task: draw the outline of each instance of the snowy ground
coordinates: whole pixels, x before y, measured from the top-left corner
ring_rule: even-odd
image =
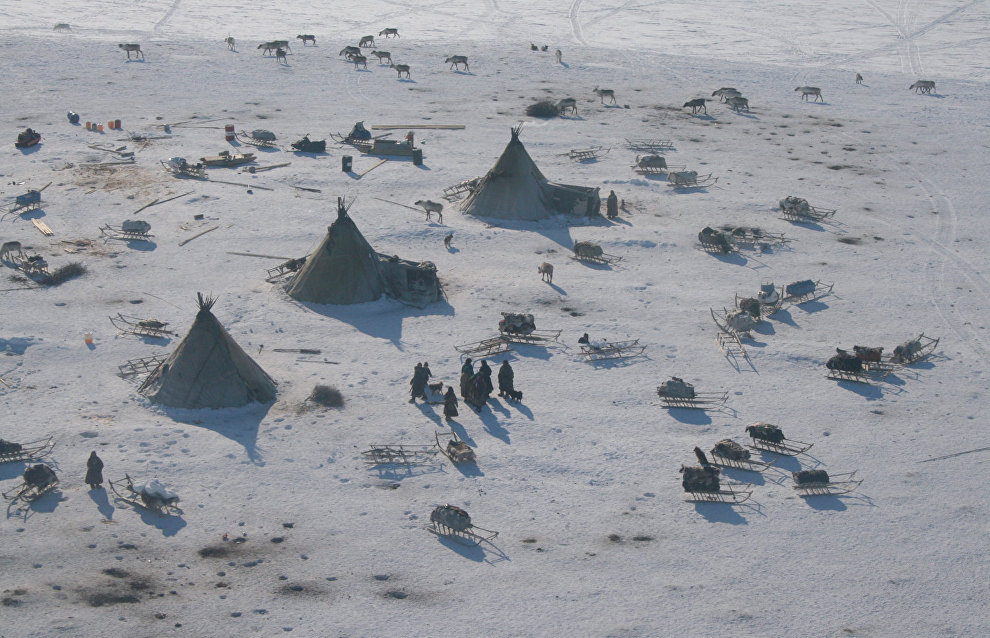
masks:
[[[5,278],[0,363],[3,438],[23,441],[54,433],[61,491],[2,521],[0,636],[301,634],[306,636],[533,635],[984,635],[989,629],[985,450],[924,463],[925,459],[985,448],[988,277],[986,271],[990,75],[987,3],[846,1],[828,3],[656,2],[376,2],[317,11],[304,2],[104,2],[8,3],[0,9],[5,85],[0,121],[9,141],[27,125],[43,133],[40,147],[0,152],[1,202],[50,182],[40,213],[2,218],[0,238],[29,245],[54,267],[79,260],[90,272],[57,288],[27,290]],[[194,318],[197,290],[219,296],[214,314],[280,385],[276,404],[254,409],[187,412],[154,408],[115,372],[123,361],[168,351],[177,343],[118,336],[107,315],[154,316],[184,333]],[[401,471],[369,470],[359,453],[373,443],[428,443],[444,426],[439,408],[406,403],[414,363],[428,360],[439,379],[455,383],[461,362],[453,346],[493,335],[500,311],[532,311],[540,328],[563,329],[560,346],[517,348],[510,356],[524,403],[493,400],[480,416],[463,407],[452,428],[478,450],[478,469],[457,469],[448,462]],[[387,300],[351,307],[299,305],[263,278],[280,261],[231,254],[302,256],[319,244],[340,195],[354,201],[350,214],[376,250],[436,262],[448,300],[418,311]],[[522,142],[548,179],[615,190],[628,204],[620,220],[568,227],[556,222],[495,227],[447,208],[443,226],[393,203],[440,198],[443,187],[487,172],[522,120]],[[357,119],[372,124],[464,124],[465,130],[416,130],[425,165],[392,160],[359,179],[340,171],[340,155],[353,154],[357,174],[379,161],[337,146],[321,157],[261,151],[258,165],[292,164],[256,175],[215,168],[211,176],[260,188],[175,180],[158,163],[174,154],[193,159],[225,149],[222,125],[273,130],[282,143],[347,131]],[[677,467],[758,419],[779,424],[790,437],[816,443],[811,452],[762,475],[730,470],[727,478],[755,483],[753,500],[742,506],[685,503]],[[738,370],[717,349],[710,313],[769,280],[781,284],[809,277],[835,283],[834,294],[810,305],[788,307],[759,327]],[[935,357],[871,386],[828,381],[822,364],[838,345],[894,345],[921,332],[942,339]],[[182,495],[183,516],[164,518],[137,511],[83,485],[86,457],[93,448],[105,460],[107,478],[159,479]],[[683,194],[633,172],[625,138],[673,139],[668,162],[718,176],[717,186]],[[787,234],[790,248],[714,258],[694,247],[701,227],[732,223]],[[447,502],[466,507],[478,525],[501,531],[494,544],[472,549],[424,531],[433,505]],[[377,43],[413,69],[409,82],[384,65],[357,71],[336,53],[387,26],[399,27],[401,38]],[[663,410],[655,386],[671,374],[730,397],[723,411]],[[849,496],[800,499],[791,487],[790,470],[857,471],[864,484]],[[582,363],[575,339],[582,333],[647,343],[646,357],[612,365]],[[799,225],[780,220],[772,209],[788,193],[838,211],[829,224]],[[161,136],[163,123],[187,122],[147,145],[69,125],[69,109],[92,121],[122,120],[126,132]],[[135,217],[151,222],[154,245],[101,242],[98,227]],[[737,114],[713,100],[706,118],[679,107],[726,85],[749,97],[753,112]],[[538,122],[523,115],[533,99],[578,97],[578,116]],[[567,258],[574,240],[593,240],[624,260],[613,267],[589,267]],[[259,41],[315,33],[317,47],[296,42],[285,66],[255,49]],[[303,401],[319,382],[338,386],[348,402],[343,410],[314,410]],[[127,144],[138,164],[99,172],[82,165],[114,159],[87,144]],[[566,152],[598,144],[612,150],[597,162],[577,164]],[[328,363],[304,361],[274,348],[319,348]],[[0,489],[17,486],[25,464],[3,464]],[[794,86],[821,86],[825,103],[803,103]],[[470,72],[452,72],[441,60],[450,53],[469,56]],[[148,58],[127,62],[119,42],[140,42]],[[556,265],[554,284],[541,283],[535,267],[544,260]],[[917,78],[937,81],[934,96],[906,90]],[[591,90],[614,88],[619,105],[603,107]],[[70,255],[61,240],[95,239],[93,247]],[[29,222],[33,214],[55,230],[47,239]],[[144,203],[193,192],[133,215]],[[220,228],[181,246],[177,244],[214,225]]]

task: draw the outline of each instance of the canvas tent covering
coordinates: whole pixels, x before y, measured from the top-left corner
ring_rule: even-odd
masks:
[[[239,346],[211,312],[215,299],[206,298],[200,293],[198,297],[199,311],[190,330],[167,359],[150,374],[138,390],[153,402],[171,407],[192,409],[238,407],[254,402],[267,403],[276,397],[276,383]]]
[[[347,213],[343,200],[338,198],[338,218],[331,224],[323,241],[287,286],[287,293],[296,300],[324,304],[347,305],[378,300],[383,293],[397,300],[416,305],[425,305],[441,298],[442,293],[435,265],[430,262],[417,262],[401,259],[397,256],[376,253]]]
[[[536,165],[519,139],[519,128],[513,128],[510,141],[495,164],[479,182],[461,206],[463,213],[485,217],[510,220],[536,221],[559,215],[582,218],[599,215],[601,201],[598,188],[559,184],[548,181]]]

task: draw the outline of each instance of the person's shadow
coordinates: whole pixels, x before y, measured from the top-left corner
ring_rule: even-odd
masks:
[[[111,520],[115,509],[109,501],[107,490],[102,487],[89,490],[89,496],[98,507],[98,510],[103,517],[107,520]]]

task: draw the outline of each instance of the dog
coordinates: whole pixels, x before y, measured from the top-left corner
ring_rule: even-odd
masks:
[[[523,391],[513,390],[515,391],[507,392],[504,391],[499,393],[499,396],[503,397],[507,399],[516,403],[520,403],[523,398]]]
[[[450,250],[453,238],[453,233],[449,233],[444,237],[443,241],[445,249]]]

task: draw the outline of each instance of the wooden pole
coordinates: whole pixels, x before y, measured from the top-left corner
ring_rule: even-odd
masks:
[[[393,125],[373,125],[369,128],[377,130],[406,129],[428,129],[451,130],[457,130],[464,129],[465,125],[456,124],[452,125],[440,124],[433,124]]]
[[[357,178],[360,178],[388,161],[388,159],[384,159],[379,162],[358,175]]]
[[[401,206],[421,213],[425,210],[411,206],[410,206],[389,200],[384,199],[375,197],[372,198],[375,199],[396,205]]]
[[[207,179],[207,181],[217,183],[233,185],[239,186],[251,189],[258,189],[270,191],[274,191],[274,189],[272,188],[261,186],[227,181],[210,179]]]
[[[179,242],[177,245],[182,246],[201,236],[219,228],[219,225],[217,225],[200,232],[193,236]]]
[[[227,254],[242,256],[285,260],[292,259],[287,257],[258,254],[243,252],[227,251]]]

